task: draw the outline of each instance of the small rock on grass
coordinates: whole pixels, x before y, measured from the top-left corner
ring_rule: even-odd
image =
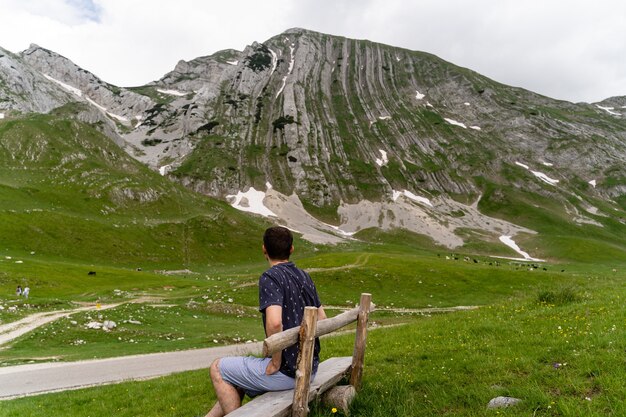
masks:
[[[501,408],[503,408],[516,405],[522,401],[523,400],[511,397],[507,397],[499,396],[501,397],[497,397],[490,400],[487,406],[488,409]]]

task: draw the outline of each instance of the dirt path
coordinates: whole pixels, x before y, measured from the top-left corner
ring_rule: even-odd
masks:
[[[208,368],[213,360],[224,356],[260,354],[262,350],[262,342],[171,352],[137,355],[103,359],[72,362],[56,362],[22,365],[0,368],[0,400],[4,400],[53,392],[57,392],[135,380],[143,380],[183,372]],[[323,336],[331,337],[349,333],[354,334],[354,329]],[[397,324],[388,326],[372,326],[369,330],[375,330],[399,326]]]
[[[174,373],[208,368],[213,360],[227,355],[244,355],[260,353],[262,348],[262,341],[257,343],[173,352],[138,355],[104,359],[62,363],[60,362],[23,365],[0,368],[0,401],[25,396],[83,388],[132,380],[140,380],[153,378]]]
[[[63,310],[38,313],[34,314],[17,321],[5,324],[0,326],[0,346],[5,344],[39,327],[63,317],[67,317],[79,312],[97,310],[97,306],[95,304],[92,306],[87,306],[78,308],[71,310]],[[113,304],[101,305],[99,310],[105,310],[116,307],[125,303]]]
[[[370,258],[371,254],[361,254],[356,260],[354,264],[345,265],[336,267],[320,268],[307,268],[306,271],[310,273],[321,272],[334,271],[347,270],[357,268],[366,265]]]
[[[352,264],[335,267],[317,268],[305,268],[305,271],[310,273],[347,270],[357,268],[366,265],[370,258],[371,254],[362,254],[357,257],[356,261]],[[254,286],[258,284],[258,280],[254,280],[256,281],[246,282],[238,285],[234,288],[242,288]],[[240,276],[249,276],[249,274],[244,275],[237,275]],[[232,275],[227,277],[233,277]]]

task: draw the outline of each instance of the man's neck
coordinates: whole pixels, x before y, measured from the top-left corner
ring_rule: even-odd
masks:
[[[270,266],[271,267],[272,267],[279,264],[285,263],[289,263],[291,261],[287,260],[278,260],[268,259]]]

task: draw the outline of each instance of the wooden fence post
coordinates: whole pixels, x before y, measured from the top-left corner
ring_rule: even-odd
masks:
[[[350,385],[354,386],[356,390],[360,390],[363,368],[367,334],[367,326],[371,300],[371,294],[367,293],[362,293],[360,298],[359,311],[357,322],[357,326],[353,356],[350,380]]]
[[[305,307],[303,322],[300,329],[299,342],[299,350],[296,374],[292,413],[292,417],[306,417],[308,414],[308,401],[311,375],[317,323],[318,311],[316,307]]]

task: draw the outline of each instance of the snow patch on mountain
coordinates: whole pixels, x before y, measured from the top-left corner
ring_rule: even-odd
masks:
[[[187,93],[178,91],[177,90],[173,90],[165,89],[167,90],[157,88],[156,90],[160,93],[173,96],[182,97],[187,95]]]
[[[536,171],[531,170],[529,166],[520,162],[516,161],[515,164],[528,170],[539,179],[548,184],[554,186],[560,182],[559,180],[551,178],[542,172]]]
[[[172,167],[171,165],[165,165],[160,167],[159,166],[159,171],[160,175],[164,176],[168,174],[171,171]]]
[[[266,217],[278,217],[275,213],[265,206],[263,202],[267,193],[261,191],[257,191],[255,188],[251,187],[247,192],[240,191],[235,195],[227,195],[226,198],[234,201],[230,204],[235,208],[241,211],[254,213]]]
[[[554,186],[559,183],[559,180],[550,178],[545,174],[541,172],[531,170],[530,172],[538,178],[546,183]]]
[[[392,198],[395,203],[400,196],[404,196],[412,200],[430,207],[433,207],[433,205],[429,199],[424,197],[418,196],[407,190],[401,191],[392,190]]]
[[[522,251],[512,238],[511,236],[507,236],[503,235],[499,237],[500,241],[512,249],[519,254],[523,256],[525,260],[540,262],[543,262],[543,260],[534,258],[530,256],[527,252]]]
[[[348,232],[341,229],[340,227],[332,225],[329,225],[325,223],[322,223],[325,225],[329,227],[341,235],[347,237],[352,237],[357,232]]]
[[[387,152],[381,149],[378,150],[381,152],[381,159],[377,158],[375,162],[376,162],[376,164],[382,167],[388,163],[388,159]]]
[[[463,123],[459,122],[449,118],[444,118],[444,120],[450,124],[461,127],[467,129],[467,126]]]
[[[238,60],[233,60],[235,61],[226,61],[226,63],[230,65],[237,66],[239,62]]]
[[[595,179],[588,182],[593,188],[596,188],[597,182]]]
[[[0,113],[0,119],[4,119],[5,118],[5,114],[4,113]]]
[[[282,80],[282,84],[276,95],[276,99],[282,92],[286,84],[286,81],[289,75],[291,75],[294,66],[295,58],[294,52],[295,50],[294,45],[290,46],[290,53],[291,59],[289,64],[288,71],[287,75],[284,76]]]
[[[425,96],[426,95],[422,94],[417,90],[416,89],[416,94],[415,98],[418,100],[422,100]]]
[[[607,112],[608,114],[617,116],[621,116],[621,114],[613,111],[614,109],[614,107],[607,107],[601,106],[596,104],[596,107]]]
[[[479,131],[483,130],[480,128],[482,127],[476,126],[470,126],[470,130],[471,129]]]
[[[276,69],[277,65],[278,58],[276,53],[273,50],[269,49],[270,52],[272,57],[272,68],[270,74],[270,75],[274,73]]]
[[[542,161],[541,162],[544,166],[551,167],[555,165],[553,164],[548,162]]]
[[[81,90],[62,82],[44,73],[41,74],[47,79],[55,83],[63,88],[68,91],[80,97],[82,97],[83,94]]]
[[[111,117],[118,120],[122,122],[129,122],[129,120],[125,117],[109,112],[106,108],[100,105],[88,97],[85,96],[85,98],[88,102],[102,111]]]

